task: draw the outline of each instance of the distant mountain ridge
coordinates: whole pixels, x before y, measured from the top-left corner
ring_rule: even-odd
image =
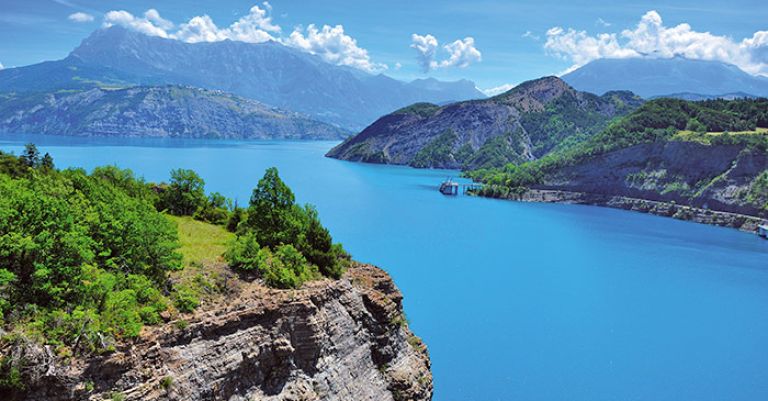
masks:
[[[426,103],[415,104],[384,116],[355,136],[350,138],[330,151],[326,156],[347,160],[375,163],[402,164],[416,167],[473,169],[503,166],[507,163],[519,163],[540,158],[556,148],[585,139],[598,132],[614,117],[628,113],[640,105],[643,100],[628,92],[610,92],[602,96],[577,91],[557,77],[546,77],[524,83],[503,94],[487,99],[460,102],[443,106]]]
[[[179,84],[226,91],[284,109],[302,113],[323,121],[350,128],[361,128],[381,115],[418,101],[441,102],[485,97],[471,81],[443,82],[432,80],[418,80],[407,84],[384,75],[373,75],[348,67],[332,65],[316,56],[273,42],[255,44],[229,41],[206,43],[190,43],[148,36],[118,26],[97,30],[63,60],[0,71],[0,91],[48,91],[58,89],[79,89],[103,86],[123,87],[137,85]]]
[[[725,94],[740,93],[763,97],[768,96],[768,78],[749,74],[736,66],[718,61],[694,60],[681,57],[672,58],[648,58],[600,59],[593,61],[563,76],[562,79],[578,90],[600,94],[613,90],[629,90],[645,98],[660,97],[672,97],[676,94],[694,94],[701,99],[718,97]]]
[[[64,91],[52,93],[0,94],[0,132],[84,136],[125,136],[236,139],[286,139],[337,140],[348,136],[347,132],[333,125],[312,120],[302,115],[277,109],[249,99],[242,98],[220,91],[214,91],[182,86],[156,86],[111,90],[96,88],[79,92]]]

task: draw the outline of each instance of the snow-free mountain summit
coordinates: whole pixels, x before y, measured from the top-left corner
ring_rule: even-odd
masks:
[[[419,80],[409,83],[399,81],[382,74],[374,75],[349,67],[332,65],[317,56],[272,41],[258,44],[231,41],[191,43],[149,36],[117,26],[97,30],[63,60],[0,71],[0,92],[43,91],[100,87],[126,87],[140,85],[185,85],[228,92],[282,109],[301,113],[316,119],[348,129],[360,129],[382,115],[412,103],[422,101],[439,103],[485,97],[471,81],[442,82],[431,80]]]

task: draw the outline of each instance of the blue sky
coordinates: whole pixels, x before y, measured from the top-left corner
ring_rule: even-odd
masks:
[[[599,57],[631,57],[650,54],[662,57],[679,54],[694,58],[714,59],[731,62],[754,74],[768,74],[768,4],[764,1],[653,1],[649,2],[536,0],[530,1],[462,1],[428,0],[409,1],[271,0],[267,5],[261,1],[160,1],[26,0],[18,1],[0,0],[0,61],[6,68],[62,58],[91,32],[104,24],[106,12],[120,10],[128,13],[108,14],[107,22],[144,29],[149,25],[151,33],[188,41],[233,38],[237,31],[246,42],[272,38],[319,55],[336,64],[346,64],[408,80],[428,76],[450,80],[465,78],[475,81],[479,87],[485,89],[547,75],[556,74]],[[180,31],[182,25],[202,15],[217,26],[215,31]],[[248,24],[236,29],[229,26],[245,17]],[[152,8],[156,13],[144,14]]]

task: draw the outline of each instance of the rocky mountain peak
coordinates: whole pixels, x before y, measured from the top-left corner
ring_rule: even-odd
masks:
[[[554,76],[549,76],[525,82],[506,92],[496,97],[497,100],[503,103],[513,105],[522,112],[541,111],[547,103],[566,94],[576,94],[575,90],[565,82],[559,78]]]

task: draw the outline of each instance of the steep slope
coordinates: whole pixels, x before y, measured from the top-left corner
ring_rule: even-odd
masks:
[[[311,120],[305,116],[280,110],[252,100],[245,99],[223,92],[176,86],[136,87],[118,90],[93,89],[81,92],[65,91],[50,93],[12,94],[0,95],[0,132],[62,135],[221,138],[277,139],[339,139],[346,136],[345,131],[329,124]]]
[[[284,109],[303,113],[326,122],[358,129],[383,114],[418,101],[443,102],[485,97],[469,81],[425,85],[421,82],[405,83],[383,75],[373,75],[351,68],[332,65],[315,56],[272,42],[256,44],[229,41],[194,44],[144,35],[116,26],[96,31],[89,37],[64,60],[31,66],[0,71],[0,91],[45,91],[64,88],[85,88],[105,85],[109,86],[179,84],[226,91]]]
[[[516,199],[579,202],[633,208],[686,218],[745,228],[754,229],[755,221],[741,217],[712,219],[708,210],[768,218],[768,103],[767,99],[693,102],[671,99],[659,99],[648,102],[635,112],[618,121],[592,139],[568,150],[555,153],[544,159],[514,167],[470,173],[474,178],[489,184],[481,191],[483,195]],[[664,202],[663,207],[643,201]],[[697,208],[702,211],[692,211],[687,207]]]
[[[432,378],[426,346],[404,324],[401,294],[387,274],[374,266],[356,264],[338,281],[315,281],[296,291],[273,290],[254,283],[246,283],[223,302],[211,305],[205,310],[163,326],[148,328],[135,343],[126,345],[109,354],[85,360],[57,358],[44,349],[28,345],[16,348],[39,373],[23,393],[0,395],[9,400],[39,400],[58,401],[123,399],[127,401],[178,400],[350,400],[429,401],[432,395]]]
[[[750,75],[736,66],[717,61],[692,60],[680,57],[665,58],[598,59],[562,77],[568,83],[576,89],[599,94],[614,90],[629,90],[643,97],[675,96],[675,94],[693,94],[707,97],[739,92],[755,96],[768,96],[768,78]]]
[[[505,93],[489,99],[455,103],[443,107],[425,103],[416,104],[382,117],[357,135],[350,138],[330,151],[327,156],[345,160],[379,163],[402,164],[418,167],[443,168],[463,168],[498,167],[510,162],[519,163],[540,158],[559,146],[566,146],[589,137],[603,128],[614,117],[628,113],[643,102],[629,92],[612,92],[600,97],[575,90],[556,77],[547,77],[524,83]]]

